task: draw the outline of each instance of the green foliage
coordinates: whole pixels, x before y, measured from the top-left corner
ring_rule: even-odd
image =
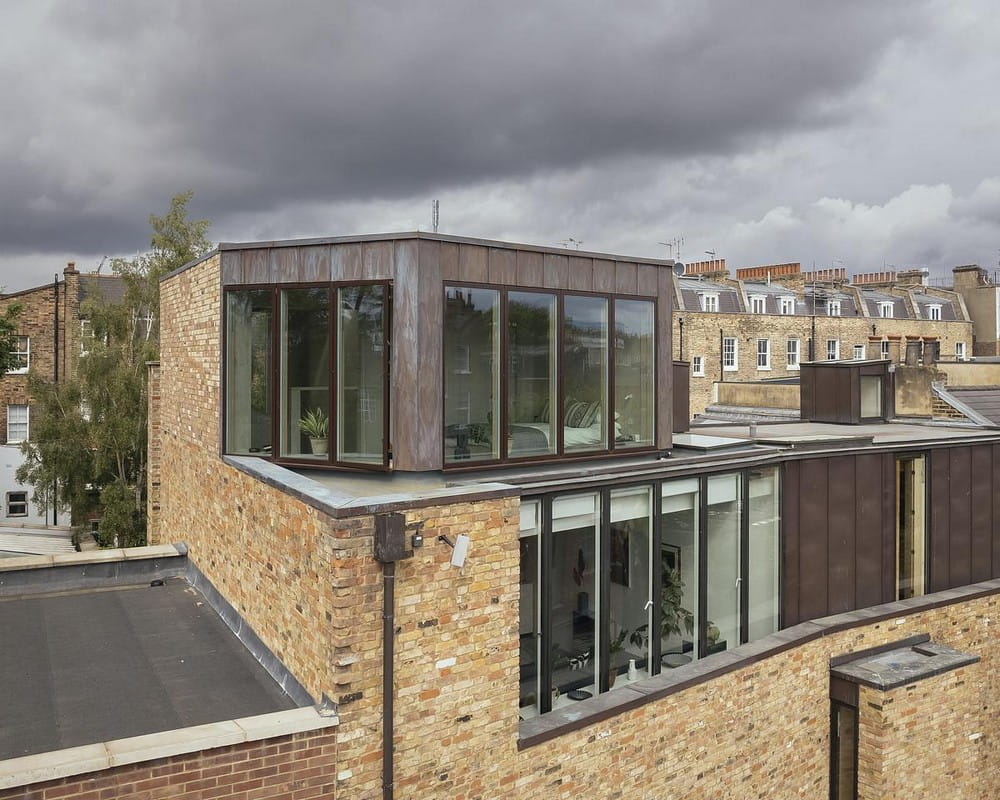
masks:
[[[320,408],[318,407],[313,410],[307,410],[302,416],[298,422],[299,427],[301,431],[311,438],[322,439],[328,438],[329,426],[329,420],[327,414]]]
[[[13,369],[17,366],[15,353],[17,348],[17,319],[22,308],[16,304],[11,304],[0,318],[0,376]]]
[[[30,376],[29,389],[33,399],[32,439],[21,446],[26,458],[16,477],[34,487],[34,501],[72,510],[74,524],[82,524],[90,511],[99,509],[102,515],[97,537],[102,546],[133,546],[145,543],[147,423],[147,362],[158,360],[159,278],[210,249],[205,234],[209,222],[186,220],[186,205],[192,194],[188,192],[175,196],[165,217],[151,216],[152,252],[130,260],[116,259],[111,268],[124,279],[126,290],[122,303],[87,302],[81,312],[90,319],[93,338],[86,355],[80,357],[76,378],[55,385]]]

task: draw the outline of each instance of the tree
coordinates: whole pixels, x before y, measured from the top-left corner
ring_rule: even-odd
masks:
[[[206,236],[208,220],[188,220],[186,206],[192,195],[188,192],[172,197],[170,209],[164,217],[150,216],[152,251],[132,259],[114,259],[110,265],[126,284],[123,300],[118,303],[85,302],[80,313],[90,319],[93,338],[86,355],[81,356],[76,377],[57,384],[29,376],[29,391],[33,399],[33,440],[21,444],[26,460],[17,473],[18,480],[34,486],[34,501],[72,510],[73,522],[78,525],[91,510],[101,509],[98,537],[101,546],[137,546],[145,543],[147,410],[147,362],[158,360],[159,278],[211,249]]]
[[[21,310],[20,305],[13,304],[8,307],[0,318],[0,377],[17,366],[17,358],[16,354],[18,341],[17,320]]]

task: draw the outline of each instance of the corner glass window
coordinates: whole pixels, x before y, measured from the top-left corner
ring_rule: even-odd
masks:
[[[702,642],[702,656],[732,648],[740,643],[740,608],[741,558],[740,525],[741,491],[739,476],[735,474],[709,476],[707,480],[707,576],[706,607],[707,619],[701,630]]]
[[[379,465],[383,464],[385,413],[385,345],[384,316],[385,286],[378,284],[339,288],[338,293],[337,368],[337,457],[339,461]]]
[[[557,394],[557,303],[555,295],[527,292],[509,292],[507,305],[508,311],[509,363],[507,396],[508,442],[508,456],[513,457],[548,455],[556,453],[556,437],[554,433],[559,420]]]
[[[272,292],[268,289],[227,292],[226,363],[226,431],[227,451],[236,454],[271,454],[271,387],[272,359],[271,346]]]
[[[520,621],[519,628],[520,650],[520,695],[519,706],[522,719],[537,714],[537,701],[539,689],[539,662],[541,637],[539,597],[540,555],[539,549],[540,519],[540,501],[522,501],[520,512],[519,540],[520,550]]]
[[[494,289],[463,287],[446,287],[444,318],[444,370],[445,374],[444,455],[446,463],[495,460],[499,459],[499,327],[499,291]]]
[[[602,297],[566,296],[564,302],[563,342],[564,356],[564,395],[563,440],[565,453],[607,449],[608,351],[608,300]]]
[[[330,363],[329,291],[324,288],[287,289],[281,292],[280,355],[280,380],[281,412],[280,427],[281,455],[327,461],[329,451]]]
[[[662,667],[675,668],[691,661],[694,656],[694,645],[699,603],[699,563],[698,548],[700,481],[695,478],[662,483],[661,512],[661,547],[659,557],[660,574],[659,597],[659,630]]]
[[[626,685],[628,681],[649,675],[651,644],[649,633],[653,629],[649,587],[651,534],[651,491],[649,486],[610,491],[609,598],[608,667],[607,678],[609,689]]]
[[[648,447],[654,444],[655,390],[654,303],[647,301],[617,299],[614,306],[615,316],[614,370],[615,402],[614,438],[616,448],[631,447]]]
[[[778,579],[779,559],[779,523],[780,519],[778,471],[775,467],[749,471],[748,535],[747,614],[747,640],[752,641],[778,631],[778,607],[779,587]]]

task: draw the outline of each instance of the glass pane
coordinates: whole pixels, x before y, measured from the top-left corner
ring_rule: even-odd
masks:
[[[608,346],[607,316],[608,308],[607,299],[595,297],[567,296],[564,301],[564,411],[563,424],[564,452],[572,452],[608,449],[606,421],[608,388],[607,354]]]
[[[381,465],[384,461],[384,375],[385,355],[383,318],[384,287],[380,285],[367,285],[339,289],[338,346],[338,397],[337,458],[341,461]]]
[[[525,719],[535,715],[538,711],[539,650],[540,646],[539,581],[540,568],[539,553],[540,505],[538,501],[527,501],[521,503],[520,516],[520,623],[519,627],[520,641],[520,717]]]
[[[572,702],[571,691],[581,698],[580,692],[597,693],[596,679],[597,671],[595,622],[599,617],[598,575],[600,566],[597,562],[597,532],[600,521],[600,503],[597,493],[555,498],[552,503],[552,562],[550,571],[551,625],[550,641],[544,644],[549,650],[552,672],[552,698],[554,706]]]
[[[698,592],[698,547],[699,483],[696,478],[663,483],[662,489],[661,512],[660,593],[660,612],[661,662],[664,667],[673,668],[689,662],[695,655],[694,641],[697,628]]]
[[[499,458],[499,350],[498,327],[499,292],[495,290],[463,287],[446,287],[444,322],[445,413],[444,422],[445,462],[494,460]]]
[[[653,446],[654,440],[655,364],[654,329],[654,303],[647,301],[615,300],[615,435],[616,447],[640,447]]]
[[[227,295],[226,362],[226,451],[235,454],[271,454],[271,392],[272,344],[271,340],[272,294],[270,290],[229,291]]]
[[[710,476],[707,480],[707,618],[705,626],[706,655],[739,645],[739,580],[740,569],[740,484],[738,475]]]
[[[608,688],[627,685],[630,681],[649,675],[649,632],[652,613],[648,605],[650,598],[651,492],[649,488],[611,491],[610,561],[608,567],[610,580],[608,601],[610,614]]]
[[[551,454],[556,453],[556,443],[551,422],[559,417],[553,413],[556,400],[556,299],[553,295],[512,292],[508,295],[509,330],[508,417],[508,456],[517,457]]]
[[[882,377],[877,375],[862,375],[860,379],[860,389],[861,393],[860,412],[862,418],[873,418],[882,416]]]
[[[280,378],[281,396],[281,456],[328,460],[330,387],[329,294],[327,288],[288,289],[281,292],[281,374]]]
[[[748,595],[748,640],[753,641],[778,630],[778,598],[779,594],[778,573],[779,568],[778,533],[780,518],[778,479],[776,467],[750,471],[749,482],[749,496]]]

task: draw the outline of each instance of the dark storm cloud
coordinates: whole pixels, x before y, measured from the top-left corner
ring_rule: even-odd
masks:
[[[164,208],[171,193],[190,187],[196,191],[195,213],[218,220],[242,212],[278,210],[290,204],[391,199],[638,157],[675,159],[727,153],[795,131],[844,125],[866,108],[852,102],[852,91],[871,73],[891,42],[923,26],[923,6],[915,3],[821,2],[616,3],[368,2],[353,3],[58,3],[24,26],[24,35],[40,42],[0,62],[6,104],[15,106],[11,124],[0,136],[0,243],[6,251],[133,251],[147,240],[146,215]]]

